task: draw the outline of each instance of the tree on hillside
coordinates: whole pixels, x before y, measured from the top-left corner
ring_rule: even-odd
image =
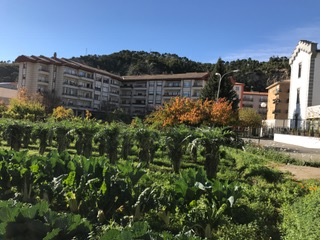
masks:
[[[262,120],[261,115],[257,113],[255,109],[251,108],[243,108],[239,110],[239,125],[243,127],[260,127],[262,122]]]
[[[222,76],[227,73],[227,70],[224,64],[224,61],[220,58],[219,58],[213,70],[210,75],[209,79],[206,85],[203,89],[201,93],[201,98],[204,100],[209,99],[207,100],[212,100],[217,101],[217,96],[220,78],[221,77],[215,74],[218,73]],[[226,75],[222,80],[221,82],[219,94],[219,98],[225,98],[228,102],[233,104],[232,105],[233,109],[237,109],[238,107],[238,101],[239,103],[238,97],[236,93],[233,89],[233,84],[230,77]]]
[[[211,72],[216,67],[219,69],[213,71],[214,73],[218,72],[222,74],[230,71],[234,69],[240,69],[238,76],[235,73],[236,81],[245,84],[245,91],[266,91],[266,87],[279,80],[289,78],[290,68],[287,57],[272,57],[266,62],[260,62],[251,58],[234,60],[229,62],[220,60],[220,64],[222,64],[223,69],[218,68],[218,64],[196,62],[184,57],[180,57],[176,54],[166,53],[135,51],[125,50],[107,55],[89,55],[73,58],[73,60],[86,64],[93,67],[98,67],[112,73],[123,76],[125,75],[174,73],[197,72],[201,72],[206,71]],[[223,80],[223,86],[225,83],[230,75],[226,75]],[[214,75],[215,79],[218,84],[218,76]],[[0,76],[1,74],[1,67],[0,69]]]

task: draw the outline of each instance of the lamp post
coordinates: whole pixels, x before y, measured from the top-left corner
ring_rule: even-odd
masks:
[[[260,127],[260,129],[258,141],[258,145],[260,145],[260,140],[263,134],[263,119]],[[262,108],[266,108],[267,106],[266,102],[261,102],[260,107]]]
[[[220,88],[221,82],[225,75],[226,76],[228,74],[238,72],[240,71],[237,69],[235,70],[234,70],[230,72],[228,72],[222,75],[219,73],[217,72],[214,74],[220,77],[218,87],[217,95],[216,100],[220,99],[219,98]]]

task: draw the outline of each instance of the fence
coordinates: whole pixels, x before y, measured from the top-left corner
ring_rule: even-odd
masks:
[[[316,137],[320,138],[320,119],[304,120],[295,120],[291,119],[289,120],[275,120],[271,121],[267,120],[263,121],[262,127],[258,128],[253,128],[249,127],[243,128],[237,128],[238,135],[241,137],[245,137],[250,138],[255,137],[268,138],[273,139],[275,133],[280,134],[285,134]]]

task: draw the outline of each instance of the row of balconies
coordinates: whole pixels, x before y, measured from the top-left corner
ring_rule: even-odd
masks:
[[[73,97],[84,98],[89,99],[93,99],[92,95],[88,93],[89,94],[85,94],[71,93],[65,92],[61,95],[71,96]]]
[[[90,74],[91,75],[85,74],[78,74],[75,72],[73,72],[65,71],[64,74],[72,77],[76,79],[82,78],[81,79],[89,80],[93,81],[94,80],[100,82],[101,82],[103,78],[103,83],[118,86],[120,85],[118,81],[116,80],[111,80],[110,82],[110,79],[100,77],[96,78],[94,78],[94,75]]]
[[[126,84],[126,83],[119,86],[122,88],[147,88],[147,84]],[[163,87],[168,88],[181,88],[182,86],[181,82],[179,83],[165,83],[163,86]],[[193,87],[203,87],[202,83],[194,83],[192,86]],[[192,85],[183,85],[184,88],[190,88],[191,86]],[[161,86],[163,85],[159,85],[157,86]],[[154,88],[154,85],[153,86]]]

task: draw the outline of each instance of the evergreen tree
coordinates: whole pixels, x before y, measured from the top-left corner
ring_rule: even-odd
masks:
[[[220,76],[215,73],[217,73],[221,74],[221,76],[222,76],[227,73],[227,70],[224,64],[225,62],[220,58],[219,58],[213,70],[210,75],[210,76],[206,85],[202,90],[201,95],[201,99],[204,100],[208,99],[209,100],[217,100],[217,96],[220,78]],[[233,89],[233,84],[231,74],[224,76],[221,81],[219,94],[219,98],[224,98],[230,103],[232,103],[232,106],[234,110],[238,108],[238,104],[239,100],[237,95],[235,91]]]

